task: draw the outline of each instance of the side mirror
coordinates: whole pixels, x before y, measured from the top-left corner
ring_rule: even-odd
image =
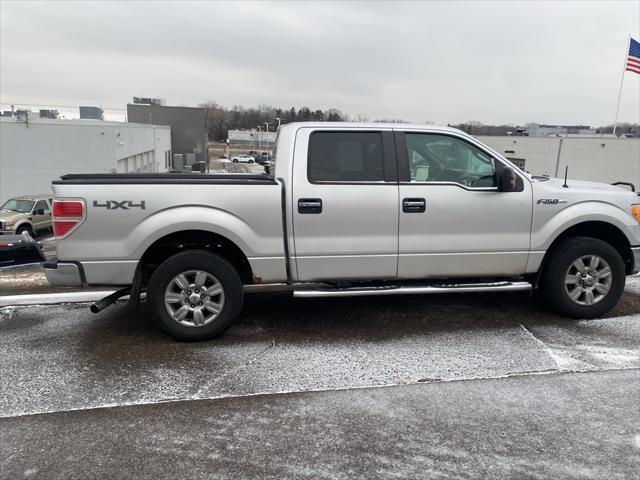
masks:
[[[499,190],[503,192],[511,192],[520,190],[519,185],[521,181],[512,168],[505,165],[501,170],[499,177]]]
[[[37,211],[36,209],[36,214],[39,215],[44,215],[44,210],[42,209],[38,209]]]

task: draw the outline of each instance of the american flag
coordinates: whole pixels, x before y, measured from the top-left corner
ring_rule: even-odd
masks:
[[[632,38],[631,37],[630,42],[629,51],[626,63],[625,71],[631,71],[640,74],[640,43]]]

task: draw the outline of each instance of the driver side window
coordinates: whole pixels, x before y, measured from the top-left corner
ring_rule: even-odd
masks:
[[[474,146],[458,138],[446,135],[407,132],[405,136],[407,147],[411,182],[455,182],[473,188],[497,187],[495,166],[493,158]]]
[[[33,210],[34,213],[41,209],[46,212],[49,208],[46,201],[42,200],[37,202]]]

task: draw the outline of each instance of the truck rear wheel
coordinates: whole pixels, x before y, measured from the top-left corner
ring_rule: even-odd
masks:
[[[605,314],[615,306],[623,293],[625,282],[625,270],[624,263],[619,253],[610,245],[603,241],[588,237],[573,237],[562,240],[546,261],[546,266],[541,279],[541,286],[547,299],[558,312],[568,317],[586,319],[596,318]]]
[[[169,258],[158,267],[150,278],[148,289],[149,303],[153,311],[155,324],[165,332],[175,338],[186,341],[196,341],[214,338],[222,334],[239,316],[243,301],[242,283],[234,267],[226,259],[206,251],[194,250],[179,253]]]

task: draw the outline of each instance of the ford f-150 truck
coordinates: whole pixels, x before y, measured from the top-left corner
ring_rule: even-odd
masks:
[[[316,297],[494,291],[542,290],[550,305],[566,316],[581,318],[601,317],[617,303],[623,291],[626,276],[640,271],[640,208],[638,195],[612,185],[529,176],[497,152],[459,130],[422,125],[329,123],[292,123],[278,129],[272,175],[130,174],[67,175],[54,182],[53,218],[59,259],[44,264],[48,280],[54,285],[108,285],[124,287],[92,307],[95,312],[126,293],[136,300],[144,291],[156,323],[170,335],[187,341],[219,336],[240,313],[245,292],[291,290],[296,297]]]

